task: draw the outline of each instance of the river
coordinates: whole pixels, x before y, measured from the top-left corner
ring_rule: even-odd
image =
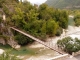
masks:
[[[40,44],[36,42],[37,43],[34,43],[30,45],[23,46],[19,49],[18,50],[12,49],[9,45],[5,45],[5,46],[1,44],[0,45],[0,49],[2,49],[6,51],[10,51],[8,52],[11,53],[13,55],[15,55],[23,60],[44,60],[60,55],[58,53],[52,50],[47,48]]]

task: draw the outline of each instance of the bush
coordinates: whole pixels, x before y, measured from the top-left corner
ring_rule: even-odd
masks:
[[[80,26],[80,19],[76,19],[75,22],[75,26],[78,26],[76,27]]]
[[[77,14],[74,18],[75,24],[76,26],[80,26],[80,13],[78,16]]]
[[[17,40],[17,42],[21,45],[25,45],[33,42],[34,40],[31,39],[19,33],[15,36],[15,40]]]
[[[80,40],[76,38],[74,39],[70,38],[72,37],[67,37],[65,38],[61,39],[63,40],[58,40],[57,44],[59,48],[66,52],[70,54],[72,54],[72,52],[76,52],[80,50]]]
[[[4,53],[0,55],[0,60],[20,60],[22,59],[18,59],[16,56],[12,56],[7,52]]]
[[[61,35],[63,31],[62,28],[58,27],[60,28],[57,29],[56,36],[60,36]]]

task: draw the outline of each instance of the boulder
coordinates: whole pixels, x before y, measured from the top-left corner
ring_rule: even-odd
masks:
[[[4,50],[2,49],[0,49],[0,54],[3,54],[4,52]]]
[[[0,38],[0,43],[4,45],[6,44],[5,40],[2,38]]]
[[[21,46],[20,45],[16,45],[15,48],[15,49],[19,49]]]

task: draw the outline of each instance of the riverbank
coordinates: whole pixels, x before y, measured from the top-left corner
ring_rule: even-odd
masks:
[[[37,42],[33,43],[33,44],[23,47],[22,46],[20,51],[14,51],[11,53],[18,53],[18,57],[24,60],[46,60],[60,55],[60,54],[48,48],[47,48],[43,45]],[[63,32],[63,34],[61,36],[57,37],[48,38],[46,43],[52,43],[53,45],[54,46],[55,46],[58,40],[67,36],[70,36],[74,38],[76,37],[80,38],[80,33],[79,35],[80,31],[80,27],[77,27],[69,26],[67,30],[68,30],[65,35],[65,32]],[[26,52],[30,52],[34,54],[29,54]],[[1,45],[1,47],[2,47],[2,46]],[[5,49],[6,49],[6,48],[5,47]],[[5,51],[5,50],[4,49],[4,51]],[[0,50],[0,52],[1,52],[1,51]]]
[[[32,57],[28,57],[26,58],[25,56],[24,60],[46,60],[52,58],[56,56],[59,56],[60,54],[48,48],[41,44],[37,42],[36,42],[32,44],[27,47],[32,48],[36,50],[35,53],[35,55],[30,56]]]
[[[70,26],[69,26],[66,33],[65,34],[65,30],[61,36],[57,37],[50,38],[46,41],[51,42],[54,44],[54,47],[57,42],[59,38],[60,39],[61,39],[68,36],[72,37],[73,39],[76,38],[80,39],[80,27]],[[29,58],[25,60],[46,60],[52,58],[51,56],[48,56],[51,54],[47,54],[45,55],[40,56],[34,57],[36,56],[32,56]],[[36,45],[36,44],[29,47],[34,48],[44,47],[44,46],[40,44]],[[59,56],[61,54],[55,53],[53,54],[57,56]],[[56,56],[52,56],[54,57]],[[56,55],[57,54],[59,55]]]

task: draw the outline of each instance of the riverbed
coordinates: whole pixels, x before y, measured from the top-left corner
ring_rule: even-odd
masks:
[[[7,51],[13,55],[15,55],[19,58],[23,60],[44,60],[60,55],[58,53],[52,50],[47,48],[41,44],[40,44],[36,42],[30,45],[22,46],[20,49],[16,50],[12,48],[8,45],[2,46],[4,45],[0,44],[0,49],[4,49],[2,50]]]

